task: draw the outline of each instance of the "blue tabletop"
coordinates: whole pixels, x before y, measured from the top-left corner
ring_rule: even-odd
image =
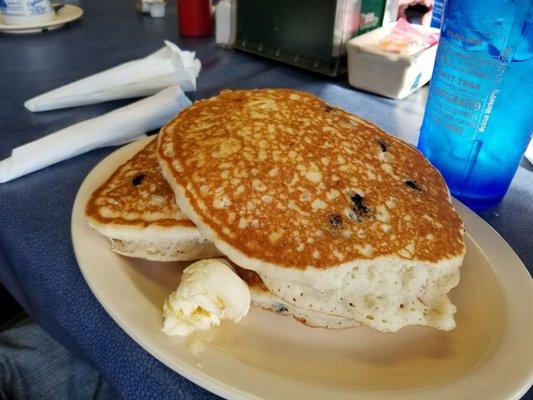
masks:
[[[160,20],[137,14],[131,0],[97,1],[79,1],[85,12],[84,19],[57,31],[27,36],[0,35],[0,160],[8,156],[12,148],[79,121],[105,113],[130,101],[119,101],[42,113],[31,113],[22,106],[25,100],[43,92],[126,61],[144,56],[161,47],[164,39],[172,40],[184,49],[195,50],[203,66],[198,82],[198,91],[189,94],[192,100],[211,96],[226,88],[287,87],[310,91],[328,101],[375,123],[390,133],[416,145],[427,93],[427,87],[401,101],[394,101],[351,89],[344,78],[332,79],[240,52],[218,48],[212,39],[180,38],[177,31],[175,6],[167,5],[167,16]],[[216,397],[186,380],[160,363],[129,338],[106,313],[89,290],[77,266],[72,247],[70,233],[71,210],[77,190],[88,172],[115,148],[105,148],[85,154],[0,186],[0,281],[38,323],[61,343],[96,367],[124,398],[174,398],[207,399]],[[529,269],[533,272],[533,166],[523,161],[507,195],[499,207],[478,214],[507,240]]]

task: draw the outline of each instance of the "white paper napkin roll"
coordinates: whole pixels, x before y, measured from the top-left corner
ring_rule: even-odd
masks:
[[[144,58],[125,63],[115,67],[76,81],[28,100],[24,104],[28,110],[35,112],[93,104],[106,101],[119,99],[149,96],[170,85],[178,85],[185,91],[196,91],[196,80],[201,68],[201,63],[195,56],[194,52],[180,50],[174,43],[165,40],[165,46],[159,50]]]
[[[532,164],[533,164],[533,140],[531,140],[526,150],[525,155],[526,159]]]
[[[155,95],[136,102],[108,113],[102,116],[83,121],[63,129],[37,140],[14,149],[10,157],[0,161],[0,183],[6,182],[61,161],[100,147],[123,144],[137,139],[146,132],[160,127],[171,119],[181,110],[191,105],[191,101],[185,96],[179,85],[175,85],[161,91]]]

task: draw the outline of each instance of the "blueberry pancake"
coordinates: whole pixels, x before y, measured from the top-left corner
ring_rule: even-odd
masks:
[[[92,228],[109,238],[113,251],[123,255],[159,261],[193,260],[221,255],[216,248],[202,236],[194,224],[183,214],[175,203],[173,193],[161,174],[155,152],[157,143],[157,139],[152,139],[142,150],[115,171],[91,196],[86,206],[86,215]]]
[[[393,332],[410,325],[423,325],[445,330],[453,329],[455,308],[446,294],[459,283],[459,272],[465,252],[462,222],[453,207],[447,187],[441,175],[415,148],[388,134],[369,122],[330,105],[310,94],[287,89],[256,90],[226,91],[212,98],[196,102],[161,129],[159,136],[158,157],[162,172],[172,188],[178,205],[195,224],[203,235],[234,263],[257,272],[270,292],[296,307],[350,319],[382,331]]]
[[[177,207],[172,190],[161,174],[156,155],[156,140],[152,139],[146,146],[131,159],[117,169],[92,195],[86,207],[86,213],[90,225],[96,230],[109,238],[113,251],[123,255],[159,261],[188,260],[207,258],[220,255],[219,251],[209,242],[205,240],[192,222]],[[307,325],[338,329],[358,325],[355,321],[344,318],[340,318],[321,313],[315,313],[292,306],[268,291],[257,274],[252,271],[241,269],[233,265],[241,277],[249,286],[253,305],[284,315],[291,315]]]
[[[292,305],[270,292],[257,273],[251,270],[242,268],[232,264],[233,268],[237,273],[247,284],[250,290],[252,304],[263,309],[274,312],[278,314],[291,316],[300,322],[311,327],[318,327],[330,329],[342,329],[356,327],[360,325],[357,321],[349,318],[341,317]]]

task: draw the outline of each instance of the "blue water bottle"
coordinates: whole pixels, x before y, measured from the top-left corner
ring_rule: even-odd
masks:
[[[440,28],[441,26],[445,1],[446,0],[434,0],[433,5],[431,24],[430,23],[431,27]]]
[[[448,0],[445,7],[440,40],[418,147],[430,161],[443,174],[452,194],[470,207],[479,210],[493,206],[500,202],[507,190],[530,140],[533,129],[533,0]]]

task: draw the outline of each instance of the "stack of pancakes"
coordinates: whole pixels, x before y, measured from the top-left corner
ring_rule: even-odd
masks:
[[[312,326],[343,328],[364,324],[382,331],[394,332],[407,325],[424,325],[446,330],[453,329],[455,308],[446,295],[459,282],[459,270],[465,251],[462,222],[451,205],[449,193],[441,176],[416,149],[385,133],[375,126],[342,110],[330,106],[310,94],[285,89],[267,90],[226,91],[215,97],[195,103],[162,128],[158,138],[115,172],[92,196],[87,206],[87,215],[92,226],[111,239],[114,250],[122,254],[158,260],[189,260],[223,254],[239,267],[237,272],[251,286],[253,304],[279,312],[293,315]]]

